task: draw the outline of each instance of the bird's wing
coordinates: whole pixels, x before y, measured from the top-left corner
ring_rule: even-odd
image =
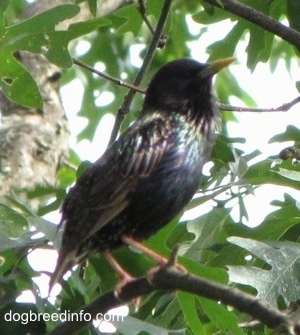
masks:
[[[158,115],[152,115],[150,117],[137,122],[114,143],[98,161],[94,164],[90,173],[94,175],[94,181],[89,190],[87,198],[89,210],[96,211],[98,215],[96,222],[86,235],[85,240],[93,235],[123,211],[130,202],[130,193],[134,191],[138,181],[142,178],[147,178],[155,169],[161,160],[164,154],[172,145],[169,139],[171,132],[167,126],[164,118]]]

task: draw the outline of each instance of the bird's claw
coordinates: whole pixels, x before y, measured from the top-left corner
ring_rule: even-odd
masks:
[[[114,292],[115,297],[119,300],[122,301],[122,300],[120,297],[121,294],[123,289],[125,285],[137,279],[126,272],[122,275],[121,281],[116,285]],[[134,306],[134,311],[136,312],[138,311],[142,301],[141,297],[137,297],[132,300],[133,308]]]
[[[158,266],[155,267],[149,270],[146,275],[147,281],[148,281],[150,285],[154,286],[153,283],[153,279],[156,273],[162,268],[174,267],[179,271],[185,273],[187,273],[187,271],[183,265],[177,263],[177,259],[179,247],[177,244],[173,249],[170,255],[169,259],[164,259],[164,261],[159,263]]]

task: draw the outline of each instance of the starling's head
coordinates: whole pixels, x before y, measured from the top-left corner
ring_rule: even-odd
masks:
[[[208,64],[200,63],[194,60],[188,59],[181,59],[170,62],[161,68],[155,75],[151,81],[146,92],[144,104],[143,113],[150,112],[154,110],[163,110],[175,112],[186,113],[194,109],[201,118],[201,113],[205,113],[209,112],[211,105],[211,85],[213,75],[226,66],[233,62],[235,58],[228,58]]]

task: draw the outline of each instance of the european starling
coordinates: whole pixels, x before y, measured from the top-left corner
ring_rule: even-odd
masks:
[[[61,247],[56,268],[50,281],[50,288],[74,265],[79,263],[96,251],[103,252],[109,260],[113,260],[109,252],[123,244],[146,239],[155,233],[177,215],[188,204],[200,185],[202,168],[209,156],[214,143],[215,131],[219,120],[218,111],[211,93],[212,78],[219,70],[233,62],[235,58],[228,58],[208,64],[203,64],[191,59],[183,59],[172,61],[161,68],[152,79],[147,89],[141,114],[137,121],[113,143],[100,158],[85,171],[68,194],[62,207],[62,215],[61,224],[64,229]]]

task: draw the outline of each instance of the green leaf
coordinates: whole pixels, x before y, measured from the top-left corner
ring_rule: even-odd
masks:
[[[35,188],[27,192],[27,195],[29,199],[39,198],[44,197],[45,199],[49,199],[46,203],[44,202],[40,207],[37,214],[41,216],[42,216],[52,211],[53,211],[57,210],[60,206],[62,202],[65,197],[66,193],[65,189],[55,187],[51,186],[36,186]]]
[[[274,35],[242,18],[239,18],[231,30],[223,39],[213,43],[208,48],[210,51],[210,61],[219,57],[224,57],[231,56],[234,52],[239,42],[242,40],[247,32],[250,36],[249,41],[246,49],[248,54],[247,63],[248,67],[253,71],[258,62],[267,62],[269,59],[272,51],[274,39]],[[204,24],[211,24],[226,19],[236,20],[236,17],[229,13],[229,14],[219,9],[214,8],[213,10],[199,13],[194,16],[194,19],[198,22]],[[273,6],[273,1],[245,0],[245,4],[279,20],[280,16],[282,15],[282,11],[279,11],[275,4]],[[218,11],[224,12],[220,14]]]
[[[280,170],[275,172],[282,176],[291,180],[298,181],[299,183],[300,179],[300,173],[299,171],[295,171],[281,168],[278,169]]]
[[[257,291],[257,297],[263,299],[277,307],[277,300],[279,296],[283,297],[286,303],[294,302],[298,300],[300,295],[300,249],[298,243],[273,241],[265,243],[250,239],[238,237],[230,237],[227,241],[245,249],[271,266],[271,270],[266,270],[251,266],[228,266],[230,280],[234,282],[254,287]]]
[[[42,218],[38,217],[29,217],[28,220],[37,230],[38,232],[42,232],[48,240],[54,242],[55,249],[59,249],[61,242],[62,233],[59,231],[58,226]]]
[[[68,43],[72,40],[80,36],[87,34],[101,26],[105,26],[111,22],[106,19],[100,18],[98,19],[76,23],[69,26],[68,30],[55,30],[55,27],[49,26],[43,27],[44,30],[48,27],[49,30],[41,33],[39,29],[34,33],[30,31],[31,25],[29,25],[29,32],[19,40],[16,41],[9,49],[10,51],[23,50],[27,50],[36,53],[42,53],[51,62],[61,67],[69,67],[73,64],[68,51]],[[39,22],[34,22],[33,27],[37,26]],[[44,12],[49,15],[48,11]],[[58,9],[63,6],[59,6]]]
[[[228,57],[233,55],[238,42],[239,42],[242,37],[244,33],[245,27],[246,24],[241,19],[223,39],[213,43],[207,47],[210,52],[209,62],[215,60],[219,58],[223,58]]]
[[[172,330],[154,325],[145,321],[142,321],[136,318],[130,316],[126,316],[123,320],[119,319],[121,320],[112,321],[112,323],[118,330],[122,335],[134,335],[143,334],[168,335],[185,335],[185,331],[184,329]]]
[[[0,234],[0,250],[1,252],[7,250],[15,249],[20,248],[29,248],[33,246],[36,243],[42,240],[33,240],[32,237],[36,232],[27,232],[18,238],[12,239],[9,238],[1,233]]]
[[[227,306],[222,305],[215,301],[200,297],[197,297],[205,313],[215,325],[221,332],[223,334],[231,334],[240,335],[245,334],[240,328],[238,324],[238,319],[233,312],[228,310]]]
[[[248,68],[252,71],[254,71],[255,67],[260,60],[261,62],[261,54],[262,50],[264,52],[266,48],[266,38],[267,32],[263,29],[253,24],[249,24],[250,36],[249,42],[247,47],[246,50],[248,54],[247,64]]]
[[[220,268],[206,266],[199,263],[199,261],[195,259],[194,260],[188,259],[185,257],[180,257],[180,259],[179,263],[184,265],[184,266],[189,272],[201,277],[221,283],[226,284],[228,283],[228,275],[226,271]]]
[[[286,129],[283,133],[274,135],[269,141],[268,143],[282,142],[291,141],[299,141],[300,131],[300,129],[292,125],[288,125]]]
[[[42,110],[43,103],[38,87],[36,83],[31,76],[27,70],[17,61],[12,57],[11,53],[6,50],[1,50],[0,46],[0,87],[7,98],[21,105],[28,107],[36,107]]]
[[[125,20],[125,23],[120,26],[117,31],[118,36],[120,36],[128,32],[130,32],[134,34],[134,35],[138,35],[139,32],[141,28],[141,26],[143,22],[141,15],[138,13],[136,4],[132,4],[132,5],[125,6],[117,11],[115,14],[116,15]]]
[[[228,19],[228,14],[223,10],[216,7],[213,7],[213,11],[208,12],[207,10],[199,12],[199,13],[193,15],[192,17],[195,22],[206,25],[211,24],[212,24]]]
[[[195,299],[194,295],[179,291],[177,294],[177,298],[183,313],[188,326],[195,335],[205,335],[206,333],[204,329],[201,321],[197,312],[197,308],[195,303]]]
[[[10,0],[1,0],[0,5],[0,12],[4,12],[6,9],[8,5]]]
[[[0,203],[0,232],[9,238],[15,239],[21,237],[28,228],[28,223],[25,217],[20,214],[12,209],[5,205]]]
[[[23,106],[42,109],[43,103],[39,90],[34,80],[28,72],[13,56],[14,52],[21,50],[26,50],[34,53],[43,54],[51,62],[61,67],[69,67],[73,64],[68,51],[68,43],[73,39],[86,34],[98,28],[99,26],[106,25],[110,22],[106,19],[98,19],[85,22],[81,22],[71,25],[68,30],[58,30],[57,25],[61,22],[74,16],[79,12],[79,7],[76,5],[65,4],[51,9],[28,19],[22,22],[8,27],[4,27],[3,33],[0,37],[0,87],[6,96],[11,100]]]
[[[11,26],[7,28],[7,34],[4,40],[8,41],[10,45],[11,44],[17,43],[18,36],[25,36],[30,34],[45,33],[56,30],[56,26],[61,22],[67,19],[69,19],[78,14],[80,10],[79,6],[70,4],[66,4],[55,7],[32,17],[26,20]]]
[[[278,201],[270,203],[278,208],[278,209],[270,213],[263,221],[259,226],[251,229],[247,226],[228,223],[225,227],[228,236],[233,236],[248,237],[254,239],[260,240],[269,239],[273,240],[282,238],[287,231],[298,224],[300,220],[300,214],[299,210],[296,205],[296,200],[289,195],[284,193],[284,201]]]
[[[87,0],[87,1],[89,8],[90,11],[94,17],[96,16],[97,12],[97,0]]]
[[[44,55],[49,61],[62,67],[69,67],[73,64],[70,56],[68,52],[68,45],[71,40],[89,33],[102,26],[109,25],[110,21],[106,19],[101,18],[85,22],[81,22],[70,25],[68,31],[64,32],[62,31],[49,34],[49,39],[47,44],[48,48],[46,53]]]
[[[253,185],[273,184],[275,185],[286,186],[291,187],[295,189],[300,189],[300,184],[296,183],[295,182],[280,175],[276,172],[280,169],[279,168],[286,164],[286,160],[279,164],[273,167],[270,167],[275,163],[271,160],[267,160],[260,162],[249,167],[247,171],[244,176],[244,179],[248,182]]]
[[[247,29],[249,30],[250,36],[249,42],[246,50],[248,54],[247,65],[251,71],[255,71],[254,70],[259,61],[266,62],[269,58],[270,54],[272,45],[274,39],[274,35],[270,33],[258,26],[254,24],[247,22]],[[259,0],[246,0],[245,4],[256,9],[261,12],[267,15],[271,16],[271,9],[272,1],[265,1],[263,2]]]
[[[191,243],[190,247],[187,250],[184,255],[189,258],[201,260],[201,258],[206,249],[210,247],[215,244],[218,238],[222,231],[224,225],[228,218],[230,213],[228,209],[222,208],[214,208],[213,210],[206,214],[200,217],[190,221],[187,225],[187,229],[189,232],[194,234],[195,238]]]
[[[55,32],[55,26],[60,22],[75,15],[79,10],[78,6],[72,5],[65,5],[60,8],[57,7],[33,17],[20,23],[11,26],[4,29],[3,33],[0,37],[0,87],[5,95],[11,100],[23,106],[42,109],[43,103],[39,90],[34,80],[28,72],[13,56],[13,52],[20,50],[27,50],[35,52],[41,52],[45,37],[42,33],[46,33],[50,30]]]
[[[217,138],[216,140],[213,148],[212,157],[219,161],[221,160],[223,164],[224,163],[232,162],[235,159],[232,151],[230,139],[224,135],[220,134]]]
[[[287,9],[287,16],[289,23],[291,27],[298,31],[300,31],[300,19],[299,21],[300,13],[300,2],[297,0],[288,0],[286,1]]]

